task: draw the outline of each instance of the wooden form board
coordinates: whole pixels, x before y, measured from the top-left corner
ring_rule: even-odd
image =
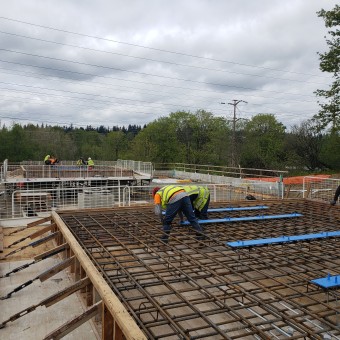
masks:
[[[0,252],[3,252],[3,229],[4,228],[0,227]]]
[[[56,212],[52,212],[52,218],[57,225],[59,230],[62,234],[68,244],[97,291],[106,307],[109,311],[116,323],[122,331],[126,339],[135,340],[147,340],[145,335],[137,325],[133,319],[118,298],[90,260],[86,254],[60,217]]]

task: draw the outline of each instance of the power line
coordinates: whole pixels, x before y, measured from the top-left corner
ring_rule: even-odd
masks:
[[[328,79],[329,78],[319,75],[311,74],[299,72],[285,70],[265,67],[229,61],[206,57],[194,55],[176,51],[172,51],[168,50],[145,46],[121,41],[95,36],[82,33],[75,32],[48,26],[40,25],[16,19],[0,16],[0,19],[19,23],[51,30],[62,32],[79,36],[101,40],[131,46],[157,51],[184,56],[205,60],[221,62],[226,63],[243,66],[255,68],[275,71],[296,74],[312,76],[317,77],[324,78]]]
[[[8,52],[13,53],[30,56],[51,60],[66,62],[74,64],[82,65],[100,68],[125,72],[142,75],[145,76],[145,75],[150,76],[174,80],[178,80],[186,82],[208,85],[226,87],[241,89],[246,90],[254,90],[264,92],[284,94],[293,95],[297,95],[294,93],[268,90],[264,90],[232,85],[224,84],[220,84],[200,81],[174,77],[164,76],[142,72],[133,71],[109,66],[105,66],[93,64],[79,62],[71,60],[45,56],[28,53],[23,52],[0,48],[0,50]]]
[[[9,32],[0,31],[0,33],[15,36],[33,40],[55,44],[64,46],[73,47],[86,50],[104,53],[113,55],[124,56],[124,57],[150,61],[159,63],[170,64],[170,65],[186,67],[204,70],[212,71],[216,71],[221,73],[225,73],[242,75],[254,77],[259,77],[271,79],[287,81],[294,82],[299,82],[313,84],[326,85],[328,84],[322,83],[312,82],[303,80],[295,79],[289,79],[263,75],[245,73],[233,71],[229,71],[221,69],[214,69],[206,67],[183,64],[167,61],[135,56],[123,54],[121,53],[97,49],[70,44],[53,41],[39,38],[31,37]]]

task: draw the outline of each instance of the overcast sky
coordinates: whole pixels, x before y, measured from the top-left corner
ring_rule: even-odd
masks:
[[[259,113],[275,114],[276,118],[288,128],[310,118],[319,111],[317,99],[313,93],[316,89],[327,88],[331,83],[331,75],[320,72],[317,52],[328,51],[325,37],[327,30],[322,19],[315,13],[321,9],[332,10],[338,1],[328,0],[172,0],[83,0],[79,1],[51,0],[13,0],[1,3],[0,26],[1,51],[0,62],[0,122],[8,126],[14,122],[23,123],[83,126],[127,126],[131,124],[141,125],[180,110],[195,112],[199,109],[207,110],[216,116],[233,117],[233,100],[241,101],[237,106],[236,117],[248,119]]]

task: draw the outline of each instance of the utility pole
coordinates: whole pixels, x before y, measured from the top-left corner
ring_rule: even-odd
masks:
[[[236,109],[238,104],[242,102],[244,103],[248,103],[246,101],[242,100],[236,100],[234,99],[232,103],[228,103],[228,105],[232,105],[234,107],[233,110],[233,120],[232,118],[233,125],[232,136],[231,155],[231,163],[232,167],[235,167],[236,165],[236,141],[236,123],[238,119],[236,117]],[[221,104],[225,104],[223,101]]]

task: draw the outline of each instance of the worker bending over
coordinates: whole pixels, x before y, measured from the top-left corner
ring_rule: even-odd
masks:
[[[186,217],[192,226],[196,231],[196,237],[199,241],[205,239],[203,232],[203,228],[199,224],[197,219],[195,216],[191,202],[189,196],[183,188],[184,187],[173,185],[169,185],[161,188],[158,187],[154,188],[152,193],[153,195],[155,206],[155,214],[158,215],[163,225],[163,231],[164,233],[161,238],[162,242],[168,243],[168,239],[170,234],[171,228],[171,223],[178,213],[183,213]],[[165,216],[163,217],[162,213],[162,209],[165,210]]]
[[[44,163],[47,165],[51,165],[59,163],[59,160],[55,157],[50,155],[46,155],[44,159]]]
[[[82,165],[87,165],[87,162],[81,157],[80,157],[77,162],[77,165],[81,166]]]
[[[191,185],[189,186],[183,186],[183,188],[189,196],[194,210],[195,216],[199,219],[205,220],[208,219],[208,209],[210,201],[210,193],[208,188],[203,186]]]
[[[340,185],[339,185],[335,192],[335,194],[333,200],[331,201],[331,205],[333,205],[333,207],[336,203],[340,195]]]

